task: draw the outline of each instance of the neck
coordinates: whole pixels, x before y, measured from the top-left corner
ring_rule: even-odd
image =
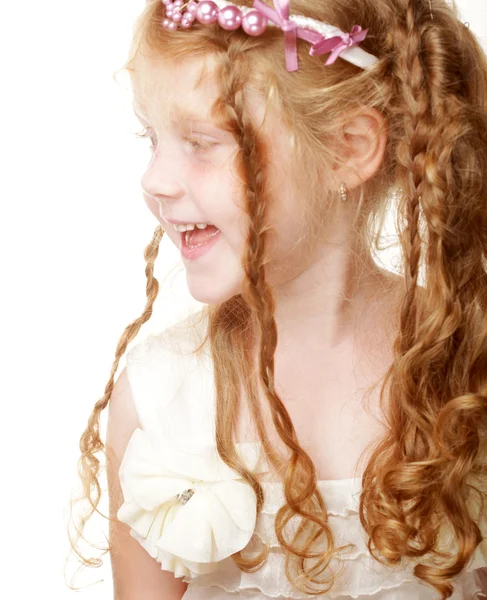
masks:
[[[347,248],[338,247],[327,253],[316,257],[308,268],[295,277],[273,287],[276,305],[275,316],[279,338],[278,344],[280,349],[302,347],[305,351],[325,353],[334,349],[365,331],[372,331],[379,334],[379,328],[384,331],[391,326],[397,305],[398,292],[402,287],[402,278],[377,266],[373,260],[362,257],[360,262],[351,258],[358,256]]]

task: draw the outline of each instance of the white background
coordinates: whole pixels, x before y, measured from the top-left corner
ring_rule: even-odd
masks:
[[[1,596],[10,599],[110,598],[112,593],[108,555],[103,568],[89,573],[88,582],[105,581],[76,594],[64,584],[63,568],[68,549],[66,533],[66,506],[77,481],[78,440],[94,404],[104,393],[118,340],[125,327],[140,315],[145,304],[145,283],[143,251],[158,224],[143,202],[139,181],[149,157],[148,142],[136,139],[135,132],[141,129],[130,113],[130,96],[125,76],[118,85],[112,77],[125,61],[133,21],[146,0],[22,1],[9,0],[0,4],[0,46],[2,89],[0,96],[1,200],[0,238],[4,287],[2,294],[2,432],[0,436],[1,475]],[[155,271],[162,286],[152,319],[139,333],[137,341],[199,306],[186,292],[184,272],[163,282],[174,266],[182,266],[173,244],[164,238]],[[464,19],[487,48],[487,2],[483,0],[458,1]],[[94,526],[103,529],[103,521]]]

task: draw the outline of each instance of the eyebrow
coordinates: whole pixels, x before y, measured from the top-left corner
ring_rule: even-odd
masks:
[[[208,115],[195,112],[191,106],[177,105],[172,112],[177,122],[182,122],[186,120],[204,122],[215,127],[219,127],[218,123]],[[134,102],[132,106],[134,112],[137,117],[142,117],[147,121],[146,112],[143,106],[139,105]]]

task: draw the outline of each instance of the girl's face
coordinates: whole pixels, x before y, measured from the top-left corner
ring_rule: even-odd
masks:
[[[198,301],[208,304],[220,303],[241,292],[244,273],[241,264],[250,217],[243,210],[242,184],[238,177],[234,163],[238,145],[231,133],[218,127],[210,115],[210,109],[219,92],[216,84],[210,76],[197,85],[204,63],[202,59],[190,59],[178,64],[139,58],[134,77],[134,109],[153,145],[151,161],[141,180],[145,202],[174,244],[182,251],[184,233],[179,233],[169,221],[176,220],[185,224],[210,223],[220,230],[207,245],[188,255],[182,254],[190,293]],[[276,219],[280,237],[273,242],[272,252],[283,258],[299,231],[292,209],[292,186],[288,179],[290,171],[289,154],[289,135],[275,118],[271,131],[272,147],[279,149],[277,169],[271,169],[272,193],[279,196],[278,214],[274,208],[272,219]],[[251,108],[255,125],[261,124],[264,116],[263,103],[254,97]],[[211,66],[210,60],[206,58],[206,64]]]

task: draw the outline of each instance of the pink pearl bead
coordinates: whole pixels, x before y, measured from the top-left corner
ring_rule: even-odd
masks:
[[[162,2],[165,6],[166,5],[172,4],[172,0],[162,0]]]
[[[240,9],[236,6],[227,6],[220,10],[218,17],[218,21],[221,27],[227,30],[234,30],[241,26],[242,20],[242,15]]]
[[[218,15],[218,8],[216,4],[211,0],[202,0],[197,7],[196,14],[196,18],[200,23],[205,24],[209,24],[213,23],[217,21]]]
[[[191,27],[192,25],[192,21],[188,20],[183,18],[180,24],[181,27],[185,29],[187,29]]]
[[[183,0],[174,0],[173,5],[176,7],[182,7],[183,5]]]
[[[169,21],[167,28],[168,29],[173,31],[177,30],[177,23],[173,22],[174,21]]]
[[[248,35],[253,36],[258,36],[262,34],[266,29],[268,23],[267,19],[264,15],[257,11],[254,10],[249,12],[243,17],[242,22],[242,28]]]
[[[179,23],[181,21],[182,17],[181,13],[179,12],[175,12],[172,16],[172,20],[177,23]]]
[[[188,3],[188,4],[186,8],[188,13],[195,14],[198,7],[198,4],[192,0]]]

